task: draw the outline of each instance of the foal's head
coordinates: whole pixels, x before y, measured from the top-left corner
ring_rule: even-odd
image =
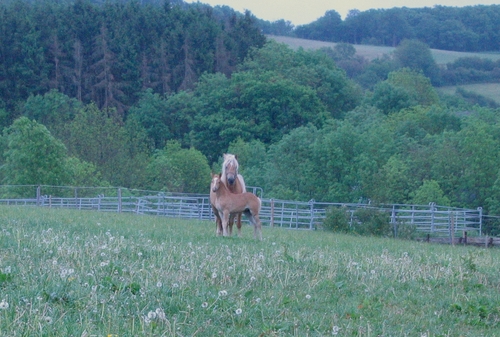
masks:
[[[229,185],[233,185],[235,182],[237,178],[239,165],[237,160],[237,156],[232,154],[224,154],[224,160],[222,170],[222,175],[225,176]]]
[[[221,174],[213,174],[212,172],[211,177],[212,175],[211,187],[211,191],[213,192],[217,192],[218,188],[219,190],[220,184]]]

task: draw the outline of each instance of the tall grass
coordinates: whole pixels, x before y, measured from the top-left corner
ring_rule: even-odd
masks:
[[[389,239],[350,236],[318,231],[295,231],[264,227],[262,242],[253,239],[253,230],[245,226],[242,238],[215,237],[215,224],[209,222],[189,221],[159,217],[83,211],[30,208],[0,207],[0,336],[372,336],[496,336],[500,327],[500,252],[496,249],[437,245]]]

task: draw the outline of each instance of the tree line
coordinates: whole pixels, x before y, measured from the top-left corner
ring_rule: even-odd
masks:
[[[249,13],[242,15],[213,10],[210,6],[199,4],[188,5],[181,1],[142,5],[136,1],[107,1],[100,4],[88,0],[62,1],[45,0],[31,2],[19,0],[0,3],[0,106],[12,111],[18,102],[26,100],[30,95],[42,94],[53,88],[84,103],[95,102],[99,108],[115,107],[121,115],[138,100],[137,92],[147,89],[162,94],[191,89],[204,72],[218,72],[229,75],[244,58],[250,48],[262,46],[265,40]]]
[[[333,50],[295,51],[285,45],[268,41],[262,44],[247,44],[246,54],[237,61],[229,75],[213,68],[199,75],[189,88],[163,92],[155,87],[140,87],[126,110],[121,110],[119,105],[84,99],[76,94],[70,95],[59,87],[41,89],[44,83],[37,76],[15,84],[31,92],[23,99],[18,97],[12,107],[5,105],[0,108],[0,117],[4,126],[1,138],[0,178],[3,184],[24,185],[119,186],[157,191],[207,193],[211,171],[219,171],[223,152],[237,153],[247,185],[263,187],[266,197],[285,199],[339,202],[406,203],[426,204],[432,201],[442,205],[465,207],[484,207],[487,213],[500,214],[500,133],[497,107],[481,106],[465,97],[439,95],[432,83],[434,68],[428,47],[417,41],[408,41],[398,47],[394,58],[383,58],[367,65],[363,72],[353,77],[345,66],[352,57],[352,46],[341,44]],[[155,11],[166,12],[174,10],[199,13],[199,7],[157,7]],[[97,83],[100,72],[96,71],[88,83]],[[242,32],[241,40],[235,35],[241,44],[249,32]],[[133,4],[113,4],[125,9]],[[160,74],[161,68],[152,68],[151,73]],[[241,18],[251,24],[251,15]],[[178,50],[186,49],[179,43]]]
[[[259,21],[265,34],[286,35],[308,39],[355,44],[363,44],[387,46],[396,46],[405,39],[418,39],[434,49],[474,52],[485,51],[500,51],[499,33],[500,29],[500,5],[479,5],[474,6],[457,7],[439,6],[418,8],[397,7],[388,9],[372,9],[364,11],[352,9],[343,21],[339,13],[334,10],[327,11],[325,15],[312,23],[295,27],[291,23],[284,20],[279,20],[275,22]]]

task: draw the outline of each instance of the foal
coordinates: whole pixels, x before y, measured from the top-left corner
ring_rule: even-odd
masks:
[[[223,236],[228,236],[228,232],[227,230],[230,216],[237,213],[244,213],[245,215],[254,226],[254,238],[262,240],[262,234],[261,223],[259,218],[259,214],[261,207],[261,199],[252,193],[248,192],[237,194],[231,193],[227,187],[221,179],[221,174],[212,174],[211,193],[213,192],[214,199],[213,206],[216,209],[221,220],[222,226]]]

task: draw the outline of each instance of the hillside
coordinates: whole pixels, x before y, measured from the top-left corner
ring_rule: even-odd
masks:
[[[449,51],[445,50],[431,49],[432,54],[435,59],[437,64],[444,64],[455,61],[457,59],[463,57],[473,57],[477,56],[491,59],[495,61],[500,59],[500,53],[481,53],[461,52]],[[272,39],[278,42],[286,44],[295,49],[301,48],[313,50],[325,47],[329,47],[333,48],[336,44],[336,43],[321,41],[304,39],[282,36],[266,35],[267,38]],[[354,45],[358,55],[362,56],[370,60],[380,57],[385,54],[390,54],[396,48],[392,47],[375,46],[365,45]]]

